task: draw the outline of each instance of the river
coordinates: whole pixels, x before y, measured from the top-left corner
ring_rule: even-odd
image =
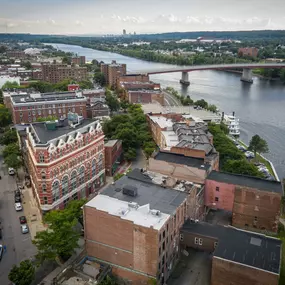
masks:
[[[285,84],[276,81],[272,82],[258,78],[254,78],[253,84],[244,83],[240,81],[240,74],[217,71],[196,71],[189,74],[191,85],[186,88],[181,86],[179,82],[181,75],[180,73],[175,73],[152,75],[151,80],[158,82],[164,87],[170,86],[181,92],[184,95],[188,95],[195,100],[204,98],[209,103],[217,105],[219,109],[229,113],[235,110],[236,116],[240,119],[241,133],[241,139],[247,144],[253,135],[258,134],[267,141],[269,148],[269,153],[263,155],[273,162],[280,179],[285,178]],[[78,46],[59,44],[53,44],[53,46],[66,52],[72,52],[80,55],[84,55],[88,61],[94,59],[108,63],[114,60],[120,63],[126,63],[128,72],[136,72],[142,70],[155,70],[165,67],[167,68],[176,67],[173,65],[149,62],[113,53],[95,50]]]

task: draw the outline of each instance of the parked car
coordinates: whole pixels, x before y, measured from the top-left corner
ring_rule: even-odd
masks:
[[[25,216],[21,216],[19,217],[20,223],[21,224],[26,224],[27,222],[27,221]]]
[[[15,171],[14,168],[9,168],[8,171],[9,175],[15,175]]]
[[[22,211],[22,207],[21,203],[15,203],[15,210],[18,211]]]
[[[0,261],[2,259],[3,253],[3,246],[4,245],[0,244]]]
[[[15,194],[15,200],[14,198],[15,202],[16,203],[21,203],[22,201],[21,196],[16,196]]]
[[[27,225],[21,225],[21,230],[23,234],[29,233],[29,229]]]

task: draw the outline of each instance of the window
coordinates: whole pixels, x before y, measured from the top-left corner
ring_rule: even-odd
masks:
[[[203,239],[201,238],[199,238],[199,245],[202,245],[203,243]]]
[[[254,219],[254,221],[257,221],[257,216],[255,216]]]
[[[163,231],[163,238],[165,238],[165,231]]]
[[[183,234],[180,234],[180,241],[183,241],[184,237]]]
[[[86,197],[86,192],[84,187],[82,190],[81,188],[81,197],[80,198],[82,199]]]
[[[70,181],[70,185],[71,191],[75,190],[77,186],[77,179],[76,175],[77,177],[77,172],[74,170],[71,175]]]
[[[65,196],[68,192],[68,177],[67,175],[63,177],[62,182],[62,196]]]
[[[53,202],[57,201],[60,197],[59,181],[54,181],[52,185],[52,190]]]
[[[101,153],[99,157],[98,168],[99,173],[103,168],[103,156]]]
[[[64,207],[64,209],[67,205],[69,201],[69,198],[68,198],[63,201]]]
[[[216,187],[216,191],[219,191],[219,187]]]
[[[42,192],[44,192],[45,193],[47,189],[46,186],[46,184],[44,182],[42,185]]]
[[[165,241],[163,241],[162,248],[164,251],[165,249]]]
[[[216,248],[218,244],[218,242],[214,242],[214,248]]]
[[[44,203],[45,205],[48,204],[48,198],[47,197],[43,197]]]
[[[72,196],[73,201],[74,200],[77,200],[78,198],[78,193],[74,193]]]
[[[85,167],[83,166],[82,165],[79,171],[79,185],[80,185],[84,184],[85,180]]]
[[[96,174],[96,161],[97,160],[93,159],[92,164],[92,176],[93,178]]]
[[[215,197],[215,201],[218,202],[219,201],[219,197]]]
[[[41,179],[45,180],[46,178],[46,174],[43,170],[43,172],[41,172]]]
[[[199,239],[196,237],[195,236],[194,243],[197,244],[199,243]]]

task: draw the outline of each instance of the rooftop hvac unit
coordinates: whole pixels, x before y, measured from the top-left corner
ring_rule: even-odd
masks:
[[[130,208],[136,208],[137,209],[138,208],[138,204],[134,202],[129,202],[128,205]]]
[[[158,210],[150,210],[151,214],[155,216],[160,216],[161,212]]]
[[[137,187],[130,185],[126,185],[124,186],[123,187],[123,194],[128,195],[126,196],[136,197],[137,195]]]

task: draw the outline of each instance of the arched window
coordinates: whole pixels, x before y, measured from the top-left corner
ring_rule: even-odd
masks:
[[[45,161],[44,155],[45,154],[41,153],[39,155],[39,161],[40,163],[44,163]]]
[[[91,164],[89,163],[88,162],[86,167],[87,171],[87,180],[88,182],[91,178]]]
[[[59,181],[57,180],[53,182],[52,186],[52,190],[53,202],[57,201],[60,197],[60,194]]]
[[[41,174],[41,179],[45,180],[46,179],[46,175],[45,171],[42,171]]]
[[[97,160],[93,159],[92,164],[92,176],[93,178],[96,174],[96,161]]]
[[[79,185],[80,185],[84,184],[85,180],[85,167],[83,166],[82,165],[79,171]]]
[[[68,192],[68,177],[69,176],[65,175],[62,180],[62,196],[65,196]]]
[[[71,175],[70,180],[70,190],[72,191],[76,189],[77,185],[77,174],[76,170],[74,170]]]
[[[98,169],[99,173],[103,168],[103,155],[101,154],[99,156]]]
[[[47,189],[46,184],[44,183],[42,183],[42,192],[44,192],[45,193]]]

